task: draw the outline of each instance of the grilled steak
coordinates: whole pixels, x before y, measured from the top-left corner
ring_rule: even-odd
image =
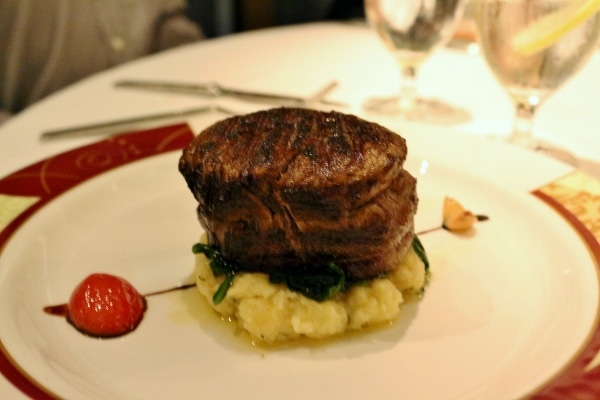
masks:
[[[417,206],[416,181],[403,167],[407,151],[404,138],[381,126],[350,115],[333,112],[328,113],[305,109],[279,108],[226,119],[207,128],[184,150],[179,163],[179,169],[199,204],[197,209],[200,222],[207,232],[209,244],[216,246],[225,259],[236,263],[249,271],[269,272],[279,269],[302,269],[318,267],[333,262],[344,270],[348,277],[355,279],[371,278],[394,270],[412,243],[414,214]]]

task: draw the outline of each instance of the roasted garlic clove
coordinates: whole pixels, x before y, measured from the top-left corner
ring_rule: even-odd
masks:
[[[463,232],[469,230],[479,218],[470,211],[465,209],[459,202],[452,198],[447,197],[444,199],[443,210],[443,227],[452,232]]]

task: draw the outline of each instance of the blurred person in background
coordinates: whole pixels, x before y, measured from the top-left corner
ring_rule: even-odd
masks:
[[[186,16],[186,0],[0,0],[0,122],[53,92],[94,73],[142,56],[202,39],[203,35],[200,26]]]

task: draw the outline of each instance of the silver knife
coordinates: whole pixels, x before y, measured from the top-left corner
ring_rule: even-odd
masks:
[[[132,80],[122,80],[115,83],[116,87],[130,88],[170,92],[211,97],[227,96],[251,102],[268,103],[280,105],[297,106],[305,106],[315,103],[321,103],[336,106],[345,106],[345,104],[336,102],[331,102],[324,99],[325,96],[338,85],[335,81],[328,84],[314,95],[308,98],[304,98],[296,96],[240,90],[226,87],[213,82],[205,84],[198,84],[158,81]]]
[[[169,112],[142,115],[134,117],[120,119],[101,122],[58,129],[42,132],[41,136],[41,140],[46,140],[64,138],[69,138],[100,135],[109,135],[126,131],[144,129],[161,120],[178,119],[183,120],[189,115],[206,113],[211,112],[218,112],[230,115],[235,115],[236,113],[220,106],[202,106],[204,107],[193,108]]]

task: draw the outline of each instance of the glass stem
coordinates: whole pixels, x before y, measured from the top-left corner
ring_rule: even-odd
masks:
[[[515,117],[512,134],[509,136],[508,140],[513,143],[529,148],[535,147],[532,128],[533,128],[533,119],[538,106],[539,106],[539,98],[536,96],[532,96],[528,98],[518,99],[515,102],[516,107]]]
[[[400,109],[407,112],[415,108],[417,100],[416,81],[417,67],[413,65],[404,65],[399,62],[401,78],[398,100],[398,104]]]

